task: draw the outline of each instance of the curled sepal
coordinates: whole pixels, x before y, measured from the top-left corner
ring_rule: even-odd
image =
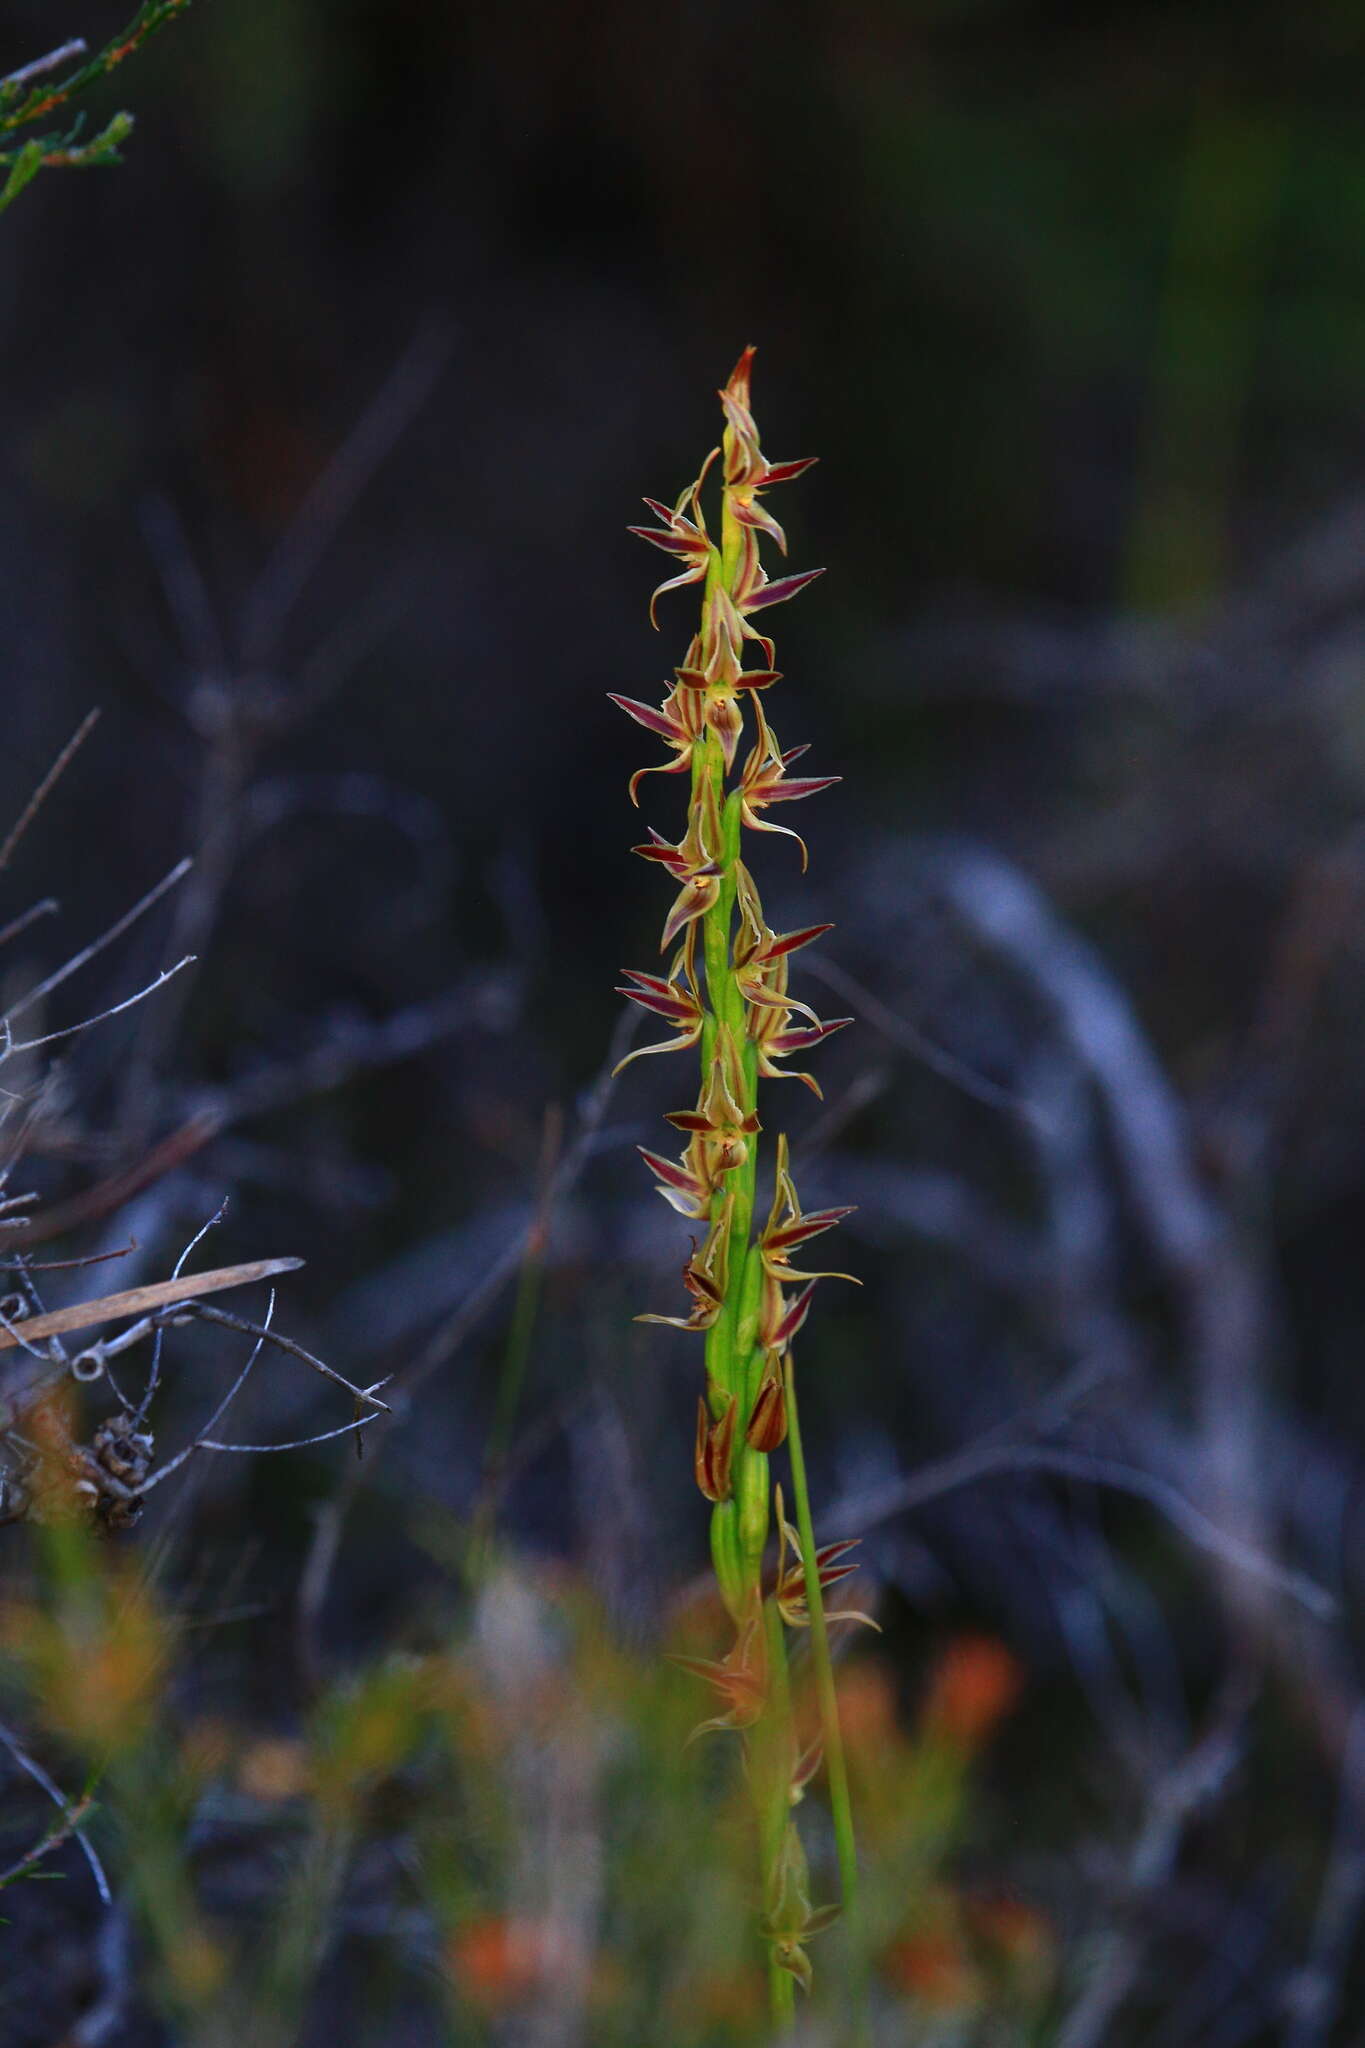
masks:
[[[756,532],[745,527],[738,575],[731,597],[732,606],[739,618],[742,637],[753,641],[761,650],[765,662],[771,667],[775,657],[772,639],[751,623],[751,615],[792,598],[825,572],[822,568],[769,580],[760,560]]]
[[[854,1021],[850,1016],[811,1025],[760,1031],[756,1034],[757,1056],[757,1072],[762,1077],[772,1079],[795,1078],[806,1084],[818,1098],[822,1098],[822,1090],[813,1075],[803,1071],[785,1071],[773,1065],[773,1061],[816,1046]],[[772,1018],[777,1013],[767,1012],[766,1016]]]
[[[787,1300],[782,1285],[766,1269],[762,1276],[757,1338],[763,1349],[780,1357],[786,1353],[806,1322],[816,1286],[823,1278],[837,1278],[861,1285],[857,1277],[840,1272],[829,1272],[805,1277],[806,1283],[792,1300]]]
[[[759,814],[773,803],[803,799],[838,783],[842,778],[835,776],[792,778],[785,771],[810,750],[806,744],[782,752],[766,720],[759,698],[753,700],[759,736],[747,759],[740,779],[741,819],[749,829],[793,837],[800,849],[802,872],[808,867],[808,851],[802,837],[790,828],[765,821]]]
[[[666,1325],[689,1331],[703,1331],[710,1328],[718,1318],[725,1301],[728,1270],[728,1254],[733,1197],[728,1195],[699,1252],[694,1239],[691,1255],[682,1269],[683,1283],[692,1299],[692,1308],[686,1318],[646,1314],[635,1317],[636,1322]]]
[[[764,1274],[779,1284],[803,1283],[831,1277],[857,1281],[855,1277],[841,1272],[803,1273],[791,1266],[791,1253],[809,1240],[836,1226],[855,1211],[851,1205],[803,1213],[790,1170],[788,1141],[785,1132],[778,1137],[773,1203],[758,1245]]]
[[[756,1047],[758,1075],[768,1078],[797,1078],[821,1097],[819,1083],[808,1073],[787,1074],[773,1062],[794,1052],[819,1043],[852,1020],[845,1018],[823,1023],[810,1007],[790,996],[788,988],[790,956],[829,927],[812,927],[786,935],[775,934],[766,924],[757,892],[742,862],[736,869],[736,899],[741,919],[733,954],[737,982],[748,1004],[747,1032]],[[805,1016],[806,1024],[793,1026],[793,1012]]]
[[[732,508],[736,519],[743,525],[765,534],[773,540],[783,555],[787,554],[787,542],[785,532],[779,523],[767,509],[759,504],[753,496],[735,492],[732,496]]]
[[[775,1505],[778,1528],[778,1558],[775,1600],[786,1625],[795,1628],[810,1626],[808,1591],[798,1532],[785,1518],[781,1485],[775,1488]],[[834,1586],[854,1574],[859,1567],[844,1561],[860,1539],[845,1539],[816,1548],[816,1566],[822,1597]],[[877,1621],[859,1609],[825,1612],[826,1623],[859,1622],[880,1632]]]
[[[735,979],[746,1002],[755,1006],[798,1011],[819,1022],[807,1005],[797,1002],[787,994],[784,976],[780,983],[772,971],[777,965],[833,928],[828,922],[781,935],[764,928],[757,943],[741,957],[741,945],[737,943],[735,951]]]
[[[699,1397],[694,1463],[694,1472],[699,1489],[708,1500],[716,1505],[730,1498],[732,1457],[737,1401],[732,1393],[727,1397],[724,1409],[719,1419],[713,1419],[704,1398]]]
[[[771,669],[775,662],[774,640],[751,623],[750,614],[790,598],[825,572],[819,569],[770,581],[761,561],[756,526],[740,522],[740,555],[732,588],[719,585],[710,593],[710,630],[724,635],[738,657],[746,640],[759,647],[765,667]]]
[[[737,602],[740,612],[746,619],[753,612],[787,601],[825,573],[823,567],[770,580],[760,568],[752,586]],[[750,633],[745,637],[762,638]]]
[[[774,1961],[810,1992],[813,1971],[804,1944],[835,1922],[841,1910],[837,1904],[812,1908],[809,1897],[809,1877],[805,1853],[794,1824],[788,1822],[776,1868],[768,1877],[769,1908],[760,1924],[763,1936],[769,1944]]]
[[[720,869],[706,866],[697,869],[688,879],[675,902],[666,921],[660,941],[660,951],[666,950],[682,929],[706,915],[718,898],[720,885]]]
[[[810,1008],[787,993],[787,963],[792,955],[834,928],[827,922],[780,935],[768,927],[753,879],[742,862],[735,865],[736,899],[740,920],[733,951],[735,982],[751,1010],[799,1011],[817,1025],[820,1020]],[[757,1022],[751,1014],[750,1035],[757,1036]]]
[[[689,1743],[708,1731],[739,1730],[753,1726],[763,1715],[768,1693],[768,1676],[766,1650],[759,1616],[755,1612],[739,1626],[734,1646],[724,1659],[715,1661],[674,1654],[669,1661],[707,1682],[725,1705],[727,1711],[700,1724],[689,1737]]]
[[[657,628],[657,598],[666,592],[704,579],[714,550],[706,532],[699,496],[702,482],[714,456],[713,451],[696,482],[686,487],[673,509],[650,498],[643,500],[660,523],[658,527],[632,526],[628,530],[683,563],[680,573],[657,586],[651,597],[649,610],[651,622]]]
[[[708,1217],[713,1186],[700,1157],[699,1149],[694,1143],[689,1145],[680,1162],[675,1162],[642,1146],[636,1148],[657,1180],[657,1190],[669,1204],[685,1217],[701,1220]]]
[[[612,692],[608,698],[641,726],[664,740],[676,755],[672,761],[646,766],[633,773],[628,786],[631,802],[639,807],[639,782],[650,773],[679,774],[690,768],[697,743],[704,733],[705,723],[693,694],[675,686],[658,709]]]
[[[720,857],[721,823],[713,786],[707,783],[700,802],[694,804],[683,840],[675,845],[651,826],[648,843],[632,849],[642,858],[662,865],[683,885],[665,923],[660,948],[665,951],[686,927],[704,917],[718,899],[723,869]]]
[[[667,979],[635,970],[622,970],[633,987],[618,987],[616,992],[678,1028],[678,1035],[663,1041],[637,1048],[622,1059],[613,1070],[613,1078],[635,1059],[656,1053],[691,1049],[702,1036],[705,1014],[696,991],[691,954],[693,947],[689,944],[681,948]],[[688,932],[689,942],[697,929],[693,925]]]

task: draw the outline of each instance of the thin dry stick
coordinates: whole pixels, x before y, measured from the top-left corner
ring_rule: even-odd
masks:
[[[140,523],[169,609],[182,643],[183,651],[201,675],[218,675],[227,672],[229,657],[204,577],[197,564],[174,502],[157,495],[145,501],[140,510]]]
[[[217,1452],[255,1455],[276,1452],[294,1451],[324,1443],[348,1434],[353,1434],[371,1424],[377,1418],[372,1414],[354,1417],[351,1421],[301,1439],[279,1442],[242,1444],[218,1442],[204,1438],[198,1439],[194,1448]]]
[[[23,1054],[80,1034],[140,1004],[168,983],[196,960],[193,954],[185,956],[172,967],[159,973],[152,981],[119,1002],[75,1024],[27,1041],[13,1041],[8,1018],[0,1019],[0,1062],[16,1054]]]
[[[49,795],[96,724],[101,713],[96,709],[89,713],[63,748],[34,792],[25,808],[0,848],[0,873],[4,870]],[[54,61],[64,53],[57,52],[52,60],[39,60],[39,64]]]
[[[276,1297],[272,1289],[264,1323],[257,1327],[240,1318],[194,1304],[193,1311],[197,1317],[256,1335],[256,1343],[243,1366],[197,1437],[145,1481],[139,1490],[144,1495],[182,1467],[197,1450],[225,1453],[252,1454],[297,1450],[353,1433],[374,1421],[384,1405],[375,1399],[376,1387],[360,1390],[271,1328]],[[251,1444],[222,1443],[209,1436],[241,1391],[267,1342],[304,1361],[353,1393],[358,1408],[361,1402],[369,1403],[369,1413],[357,1415],[348,1423],[294,1441]]]
[[[158,1327],[154,1336],[152,1358],[143,1392],[134,1417],[134,1427],[138,1426],[146,1416],[160,1384],[164,1344],[164,1328]],[[222,1223],[229,1202],[225,1197],[214,1214],[209,1217],[185,1246],[176,1262],[170,1277],[174,1282],[181,1277],[190,1257],[208,1232]],[[273,1314],[274,1294],[272,1289],[270,1305]],[[272,1318],[269,1314],[266,1320],[267,1326]]]
[[[48,1241],[115,1214],[139,1193],[198,1153],[219,1133],[222,1124],[215,1112],[208,1111],[195,1115],[149,1148],[136,1163],[93,1184],[65,1201],[46,1206],[27,1233],[26,1244]]]
[[[272,1346],[304,1363],[321,1376],[351,1395],[355,1401],[375,1411],[388,1412],[389,1405],[377,1398],[377,1388],[389,1384],[387,1376],[363,1388],[354,1384],[337,1371],[293,1340],[274,1330],[264,1330],[262,1326],[232,1313],[195,1300],[177,1312],[252,1336],[264,1335]],[[286,1270],[303,1262],[296,1261],[276,1265],[275,1270]]]
[[[180,900],[171,943],[197,954],[207,942],[240,845],[240,811],[261,746],[315,707],[323,692],[316,676],[306,693],[286,694],[270,675],[292,609],[357,498],[429,396],[450,352],[448,337],[437,325],[423,327],[351,434],[311,490],[248,598],[237,663],[231,668],[192,564],[189,588],[167,581],[167,599],[189,633],[191,655],[211,657],[219,709],[211,727],[198,723],[188,706],[181,713],[209,744],[197,803],[199,864],[194,883]],[[178,1022],[188,984],[182,984],[179,1003],[172,1001],[149,1019],[126,1067],[117,1122],[121,1129],[136,1128],[144,1117],[153,1075]],[[162,521],[157,536],[163,578],[175,575],[164,548],[188,554],[172,522]],[[243,677],[260,675],[267,687],[244,694]],[[339,661],[329,670],[334,683],[346,671]]]
[[[411,1005],[372,1025],[360,1026],[305,1052],[299,1059],[260,1070],[212,1092],[186,1121],[150,1146],[132,1166],[125,1167],[60,1203],[45,1207],[26,1237],[28,1243],[44,1242],[116,1213],[137,1194],[197,1154],[224,1130],[309,1094],[337,1088],[359,1071],[413,1056],[466,1027],[483,983],[475,977],[429,1003]]]
[[[1347,1976],[1358,1941],[1357,1929],[1365,1902],[1365,1818],[1362,1814],[1362,1800],[1365,1796],[1365,1706],[1354,1707],[1343,1747],[1334,1833],[1318,1901],[1307,1962],[1293,1991],[1293,2008],[1283,2048],[1323,2048],[1343,2012]]]
[[[144,1494],[159,1485],[183,1465],[200,1445],[201,1439],[215,1428],[241,1391],[256,1364],[273,1320],[277,1292],[271,1288],[261,1334],[256,1340],[242,1368],[214,1410],[197,1438],[148,1477],[141,1489]]]
[[[1143,1469],[1072,1447],[989,1441],[976,1444],[863,1494],[853,1493],[835,1504],[833,1513],[840,1523],[864,1530],[937,1500],[947,1493],[993,1475],[1031,1471],[1071,1478],[1129,1494],[1153,1506],[1194,1546],[1263,1585],[1289,1597],[1319,1620],[1330,1621],[1339,1614],[1339,1602],[1306,1573],[1279,1565],[1273,1558],[1219,1527],[1169,1482]]]
[[[73,38],[44,55],[35,59],[4,77],[0,84],[7,88],[12,88],[47,74],[67,62],[87,54],[88,46],[83,38]]]
[[[285,622],[334,536],[375,473],[427,402],[451,356],[451,336],[439,322],[424,323],[339,451],[309,491],[303,505],[251,593],[242,639],[243,661],[258,666],[275,655]]]
[[[122,936],[164,896],[183,879],[193,866],[193,860],[185,856],[126,912],[100,935],[12,1005],[5,1014],[7,1022],[11,1022],[54,991]]]
[[[32,1758],[6,1726],[0,1722],[0,1740],[18,1767],[35,1782],[60,1809],[65,1818],[74,1810],[47,1771]],[[72,1829],[89,1867],[100,1897],[105,1906],[112,1905],[112,1894],[100,1860],[80,1826],[75,1824]]]
[[[67,1809],[49,1831],[22,1856],[0,1872],[0,1889],[30,1874],[35,1867],[79,1832],[81,1824],[88,1816],[94,1805],[93,1795],[86,1795]]]
[[[1153,1786],[1145,1818],[1131,1854],[1126,1888],[1130,1916],[1169,1884],[1188,1822],[1221,1790],[1243,1753],[1248,1689],[1240,1674],[1233,1682],[1210,1728],[1186,1755]],[[1113,2023],[1141,1974],[1146,1943],[1140,1924],[1115,1929],[1105,1941],[1097,1968],[1057,2037],[1057,2048],[1101,2048],[1111,2037]]]
[[[0,112],[0,127],[10,130],[50,115],[68,104],[70,100],[112,72],[138,50],[153,33],[186,9],[191,0],[144,0],[133,20],[92,58],[61,83],[51,87],[38,87],[15,107],[6,105]],[[84,39],[75,39],[25,69],[42,78],[68,56],[78,57],[87,54]],[[21,81],[26,74],[21,72],[14,75]]]
[[[891,1044],[899,1048],[971,1098],[987,1106],[998,1108],[1027,1121],[1038,1113],[1027,1100],[991,1080],[927,1036],[917,1026],[888,1007],[860,981],[840,965],[813,955],[807,962],[807,971],[826,984],[839,998],[852,1004],[859,1016]]]
[[[394,1376],[408,1401],[430,1377],[449,1363],[476,1325],[520,1271],[534,1233],[541,1227],[548,1231],[555,1208],[574,1187],[594,1152],[620,1068],[638,1024],[633,1012],[622,1011],[604,1064],[583,1100],[577,1136],[551,1177],[544,1206],[534,1206],[525,1230],[518,1234],[488,1269],[484,1277],[441,1322],[412,1362],[398,1367]]]
[[[90,1253],[66,1259],[36,1261],[22,1255],[11,1260],[0,1260],[0,1269],[29,1274],[83,1269],[90,1266],[106,1263],[129,1256],[138,1249],[137,1240],[129,1238],[128,1244],[97,1253]]]
[[[87,1329],[128,1316],[141,1316],[173,1304],[182,1304],[201,1296],[248,1284],[300,1269],[304,1262],[299,1258],[284,1257],[247,1263],[142,1286],[32,1318],[23,1323],[23,1339],[16,1334],[0,1334],[0,1351],[26,1341]],[[311,1365],[321,1364],[302,1353]]]
[[[55,913],[59,907],[57,899],[48,897],[40,900],[0,929],[0,946],[9,943],[42,918]]]
[[[492,1264],[485,1275],[438,1327],[411,1365],[399,1366],[392,1377],[402,1395],[391,1421],[380,1424],[377,1443],[370,1439],[370,1471],[389,1431],[406,1411],[417,1389],[455,1357],[470,1334],[521,1270],[535,1231],[550,1229],[555,1208],[574,1187],[595,1150],[622,1062],[628,1053],[638,1025],[637,1013],[626,1007],[617,1021],[604,1064],[581,1100],[578,1133],[551,1177],[545,1202],[534,1207],[527,1226]],[[298,1601],[298,1655],[305,1682],[314,1690],[321,1679],[319,1624],[348,1516],[366,1476],[355,1465],[320,1512],[300,1577]]]

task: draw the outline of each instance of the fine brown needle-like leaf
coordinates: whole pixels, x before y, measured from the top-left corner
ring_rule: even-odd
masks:
[[[150,1313],[162,1308],[299,1269],[304,1262],[298,1258],[286,1257],[251,1262],[150,1284],[23,1320],[9,1329],[0,1328],[0,1350],[52,1336],[87,1329],[108,1321]]]

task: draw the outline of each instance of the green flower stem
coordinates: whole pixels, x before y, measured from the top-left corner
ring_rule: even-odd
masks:
[[[784,1628],[775,1599],[769,1598],[764,1604],[765,1639],[771,1689],[769,1710],[761,1724],[763,1757],[755,1762],[754,1779],[760,1834],[761,1863],[765,1887],[769,1886],[780,1862],[785,1835],[790,1822],[790,1786],[793,1761],[792,1714]],[[778,2035],[794,2030],[796,2013],[795,1978],[770,1955],[768,1968],[771,2016]],[[775,1902],[765,1897],[765,1908]]]
[[[771,2015],[775,2029],[779,2035],[794,2032],[796,2017],[796,1985],[794,1977],[771,1958],[768,1965]]]
[[[714,1509],[713,1542],[738,1546],[749,1596],[761,1600],[762,1562],[768,1534],[770,1489],[767,1457],[747,1446],[742,1435],[756,1395],[763,1358],[755,1343],[762,1273],[758,1249],[750,1243],[757,1177],[758,1147],[756,1136],[713,1204],[712,1219],[730,1202],[728,1285],[723,1310],[706,1335],[707,1378],[719,1403],[733,1395],[739,1410],[732,1473],[734,1497]],[[732,940],[742,828],[739,793],[726,793],[724,753],[713,731],[699,750],[694,765],[694,801],[699,800],[709,782],[721,825],[721,879],[716,901],[703,920],[702,934],[708,1014],[702,1037],[703,1077],[709,1070],[720,1028],[726,1028],[741,1051],[742,1089],[739,1107],[746,1116],[757,1109],[757,1054],[748,1029],[748,1006],[734,974]],[[783,1622],[773,1598],[762,1604],[769,1692],[765,1713],[751,1733],[752,1779],[766,1909],[790,1819],[790,1793],[795,1744]],[[722,546],[708,570],[703,620],[719,584],[732,590],[739,570],[743,537],[726,492],[722,500]],[[796,2025],[795,1978],[770,1955],[768,1969],[771,2017],[777,2034],[788,2035]]]
[[[522,1394],[530,1364],[544,1279],[554,1173],[562,1138],[563,1117],[554,1104],[545,1115],[537,1175],[536,1206],[526,1237],[497,1385],[494,1413],[485,1448],[479,1492],[471,1519],[467,1555],[470,1583],[478,1587],[485,1580],[492,1558],[500,1494]]]
[[[852,1810],[827,1623],[825,1616],[795,1386],[793,1352],[789,1348],[784,1365],[790,1466],[802,1560],[830,1799],[840,1877],[845,1937],[850,1968],[851,2018],[850,2048],[862,2048],[867,2041],[867,1961],[859,1908],[859,1877]]]
[[[630,973],[641,989],[632,999],[689,1027],[672,1045],[700,1041],[701,1086],[697,1110],[669,1119],[691,1133],[680,1171],[646,1153],[662,1175],[660,1193],[709,1226],[683,1272],[694,1306],[686,1318],[645,1317],[706,1333],[706,1404],[698,1420],[696,1480],[713,1507],[710,1536],[717,1581],[736,1634],[724,1662],[692,1661],[729,1707],[704,1726],[741,1729],[757,1834],[773,2025],[787,2039],[795,2028],[796,1986],[811,1984],[805,1943],[830,1922],[834,1909],[810,1903],[808,1861],[792,1815],[800,1759],[787,1662],[785,1623],[803,1618],[784,1548],[780,1585],[764,1599],[764,1561],[772,1515],[770,1456],[788,1432],[855,1985],[852,2006],[858,2042],[865,2041],[864,1951],[856,1927],[857,1872],[848,1793],[789,1360],[780,1362],[806,1303],[788,1300],[786,1289],[810,1278],[792,1270],[786,1252],[847,1212],[818,1214],[806,1228],[785,1162],[777,1177],[771,1223],[753,1242],[759,1144],[758,1073],[831,1030],[787,994],[786,956],[819,933],[770,931],[742,860],[743,827],[770,803],[814,793],[827,779],[783,781],[787,763],[755,698],[743,696],[776,680],[772,642],[747,624],[748,615],[794,595],[815,573],[770,579],[758,555],[761,533],[786,550],[781,529],[756,500],[771,486],[803,471],[806,462],[772,464],[763,456],[749,407],[750,349],[746,349],[721,395],[726,417],[723,440],[672,508],[647,500],[662,525],[631,529],[666,551],[676,571],[654,593],[702,581],[701,620],[659,716],[623,697],[614,701],[691,763],[688,831],[675,849],[654,832],[644,856],[664,861],[684,886],[664,927],[669,943],[685,922],[687,937],[672,996],[656,978]],[[718,542],[709,536],[700,496],[718,455],[721,520]],[[741,768],[735,763],[748,712],[757,739]],[[761,647],[763,667],[744,668],[749,642]],[[794,1013],[812,1016],[814,1032],[790,1024]]]
[[[738,798],[732,794],[725,802],[722,818],[723,836],[721,857],[724,870],[717,902],[704,920],[703,934],[708,996],[716,1025],[726,1025],[741,1048],[743,1085],[740,1107],[747,1114],[757,1107],[757,1066],[755,1050],[748,1036],[746,1006],[735,980],[730,952],[741,824]],[[713,1200],[712,1221],[728,1197],[733,1202],[730,1232],[731,1272],[724,1312],[709,1334],[707,1368],[725,1390],[743,1396],[742,1371],[747,1355],[736,1342],[741,1300],[747,1276],[749,1237],[755,1198],[758,1146],[751,1142],[745,1160],[728,1175],[727,1193]],[[720,747],[712,735],[707,748],[715,751],[718,776],[724,776]]]
[[[713,1223],[727,1198],[732,1204],[729,1243],[729,1278],[723,1311],[706,1335],[707,1378],[718,1404],[733,1394],[739,1410],[733,1469],[734,1492],[740,1504],[738,1538],[754,1591],[758,1590],[768,1523],[767,1459],[744,1444],[743,1436],[757,1384],[751,1366],[760,1274],[750,1240],[756,1186],[758,1146],[752,1142],[743,1161],[728,1175],[726,1196],[717,1195],[712,1206]],[[702,1040],[703,1078],[710,1067],[720,1026],[726,1028],[741,1051],[742,1077],[741,1111],[748,1114],[757,1108],[757,1056],[748,1028],[748,1006],[735,978],[731,947],[742,829],[739,793],[725,791],[725,755],[716,734],[709,731],[693,765],[694,802],[709,782],[723,833],[719,857],[722,873],[716,902],[703,919],[702,933],[708,1012]],[[722,501],[722,546],[711,557],[703,603],[703,631],[718,587],[732,589],[739,572],[744,536],[725,492]]]

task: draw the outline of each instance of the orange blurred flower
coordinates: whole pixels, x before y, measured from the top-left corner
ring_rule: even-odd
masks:
[[[932,1677],[923,1712],[924,1733],[946,1739],[970,1751],[980,1747],[1015,1703],[1024,1685],[1024,1668],[1002,1642],[981,1635],[964,1635],[947,1646]]]
[[[1026,1902],[1009,1896],[970,1898],[965,1905],[976,1943],[985,1960],[1007,1979],[1016,1990],[1040,1996],[1047,1991],[1055,1974],[1057,1954],[1055,1931],[1043,1913]]]
[[[488,1916],[466,1923],[452,1934],[446,1951],[461,1992],[469,2001],[492,2013],[520,2004],[541,1986],[553,1969],[559,1945],[553,1930],[543,1922],[500,1916]]]
[[[762,1978],[749,1968],[737,1968],[726,1971],[713,1971],[698,1982],[689,1984],[677,2001],[681,2018],[691,2028],[697,2025],[754,2031],[763,2026],[767,2010],[766,1993]]]
[[[250,1745],[240,1759],[237,1770],[238,1786],[245,1795],[263,1803],[275,1803],[297,1798],[310,1790],[313,1779],[311,1758],[305,1745],[296,1739],[285,1737],[263,1737]]]
[[[968,2011],[980,2002],[984,1988],[955,1923],[946,1918],[918,1928],[899,1939],[882,1956],[882,1970],[888,1981],[897,1989],[940,2013]]]
[[[147,1732],[155,1716],[170,1650],[170,1628],[149,1594],[121,1564],[101,1569],[81,1550],[73,1552],[86,1576],[55,1614],[16,1602],[0,1612],[0,1640],[23,1666],[45,1724],[85,1751],[96,1755],[135,1746]]]
[[[875,1756],[895,1740],[897,1729],[897,1712],[894,1680],[884,1665],[873,1659],[862,1659],[839,1672],[837,1688],[839,1719],[845,1745],[852,1752]]]

